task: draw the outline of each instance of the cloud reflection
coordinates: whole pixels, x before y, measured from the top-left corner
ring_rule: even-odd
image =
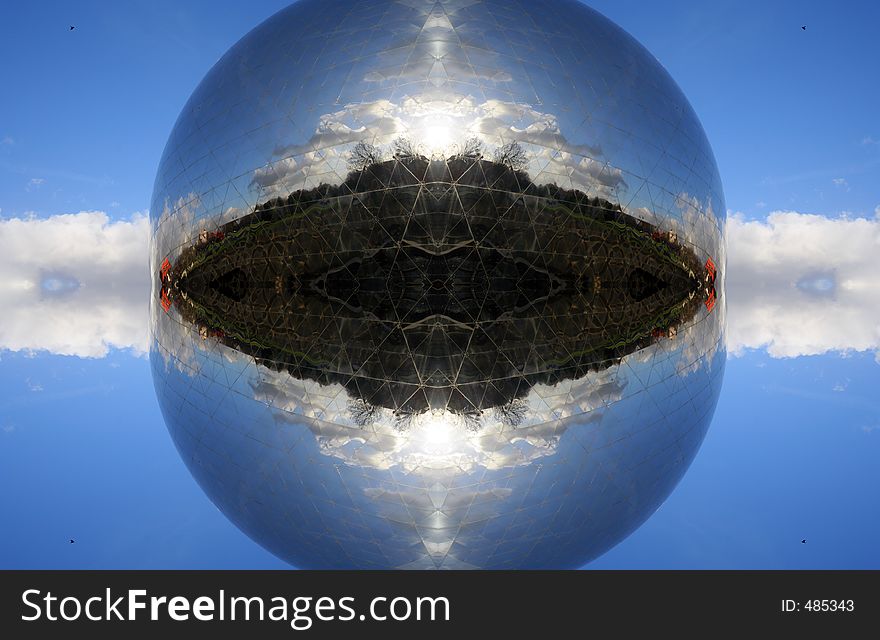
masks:
[[[279,160],[255,170],[250,185],[260,189],[265,197],[284,196],[298,189],[314,188],[322,183],[337,183],[343,181],[347,172],[346,158],[351,146],[361,141],[380,147],[402,137],[417,140],[441,140],[440,148],[420,150],[429,154],[450,155],[468,139],[478,139],[489,150],[515,139],[528,149],[531,160],[530,170],[540,182],[552,182],[566,188],[578,188],[606,198],[625,185],[623,171],[603,161],[600,147],[569,142],[561,131],[557,116],[517,102],[491,99],[480,102],[469,96],[457,96],[454,101],[433,99],[429,96],[405,97],[399,105],[386,99],[350,104],[335,112],[323,114],[314,133],[305,143],[277,147],[274,151]]]

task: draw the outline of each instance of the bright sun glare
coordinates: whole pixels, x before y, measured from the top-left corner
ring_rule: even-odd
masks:
[[[445,155],[451,142],[451,132],[449,126],[443,123],[433,123],[426,128],[424,138],[424,142],[432,156],[437,155]]]

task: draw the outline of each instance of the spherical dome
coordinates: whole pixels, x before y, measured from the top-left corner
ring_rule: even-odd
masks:
[[[158,398],[172,438],[193,475],[216,506],[253,539],[293,565],[306,568],[544,568],[581,566],[620,541],[655,511],[680,479],[704,438],[719,393],[724,363],[724,204],[718,171],[700,123],[678,87],[650,54],[616,25],[574,0],[300,0],[251,31],[218,62],[196,89],[174,126],[158,171],[152,205],[152,366]]]

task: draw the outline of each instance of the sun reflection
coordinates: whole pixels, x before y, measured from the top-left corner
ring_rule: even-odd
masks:
[[[448,122],[442,121],[439,122],[435,121],[427,125],[425,129],[423,138],[426,150],[431,157],[445,157],[448,153],[453,139],[451,128]]]
[[[448,452],[452,446],[462,440],[459,419],[455,414],[445,410],[438,410],[427,412],[418,418],[413,435],[413,440],[419,449],[426,453],[437,455],[441,455]]]

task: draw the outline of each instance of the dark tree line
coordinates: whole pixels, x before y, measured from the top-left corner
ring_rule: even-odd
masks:
[[[383,162],[384,156],[382,149],[378,146],[364,141],[358,141],[349,154],[347,165],[350,172],[361,172],[371,166]],[[517,141],[511,141],[495,149],[492,155],[494,162],[506,166],[515,171],[524,171],[528,165],[528,156],[525,150]],[[428,159],[408,137],[398,137],[392,141],[390,150],[392,159],[404,161],[419,159]],[[469,137],[460,146],[447,160],[464,159],[478,160],[484,157],[484,144],[478,137]]]

